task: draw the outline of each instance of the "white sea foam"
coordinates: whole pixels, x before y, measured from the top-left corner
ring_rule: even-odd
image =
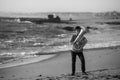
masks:
[[[91,43],[86,45],[85,48],[86,49],[99,48],[110,47],[119,46],[120,45],[120,41],[110,41],[106,42],[102,42],[96,43]]]
[[[33,51],[33,50],[26,51],[16,52],[4,52],[0,54],[0,56],[8,56],[6,55],[11,56],[15,56],[13,57],[18,56],[29,56],[29,55],[33,56],[38,53],[53,53],[63,51],[68,51],[72,49],[72,45],[68,44],[69,45],[64,44],[66,45],[56,46],[49,46],[42,48],[38,47],[38,49]],[[106,42],[102,42],[90,43],[86,44],[86,47],[85,45],[84,49],[88,49],[101,48],[110,47],[119,46],[120,45],[120,41],[108,41]]]
[[[104,48],[111,47],[120,46],[120,41],[111,41],[107,42],[103,42],[95,43],[91,43],[85,44],[87,45],[83,48],[85,49],[89,49],[100,48]],[[72,49],[72,46],[70,45],[65,45],[61,46],[56,46],[51,48],[53,49],[49,49],[48,52],[56,52],[63,51],[67,51]]]

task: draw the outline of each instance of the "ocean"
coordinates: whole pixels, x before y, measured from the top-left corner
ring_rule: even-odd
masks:
[[[0,22],[0,64],[7,63],[11,61],[17,60],[25,58],[37,57],[41,55],[42,54],[52,54],[56,52],[63,51],[67,51],[71,50],[72,46],[70,43],[71,36],[74,34],[74,31],[67,31],[63,29],[63,27],[70,26],[75,27],[73,26],[80,25],[89,25],[94,29],[90,29],[90,32],[84,36],[88,39],[88,42],[84,48],[85,49],[103,48],[110,47],[120,46],[120,25],[114,25],[103,23],[98,23],[94,22],[88,23],[78,23],[80,22],[73,24],[60,24],[52,23],[42,24],[26,23],[18,22],[20,23],[14,22]]]

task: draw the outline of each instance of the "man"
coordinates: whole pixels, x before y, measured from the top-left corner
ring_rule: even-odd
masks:
[[[85,71],[85,61],[83,53],[83,47],[79,49],[76,49],[75,45],[76,46],[74,42],[75,42],[75,41],[79,34],[80,37],[79,33],[82,33],[81,37],[83,37],[86,32],[87,34],[88,28],[86,28],[82,26],[76,26],[75,28],[76,32],[77,33],[73,35],[71,39],[71,41],[70,41],[73,46],[72,51],[71,49],[72,63],[72,74],[70,75],[75,75],[75,71],[76,67],[75,65],[76,61],[76,56],[78,56],[80,58],[81,62],[81,67],[82,73],[83,75],[87,75],[87,73]],[[80,46],[82,45],[77,45]]]

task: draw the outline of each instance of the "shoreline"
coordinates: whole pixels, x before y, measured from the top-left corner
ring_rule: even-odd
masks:
[[[52,58],[56,56],[54,53],[54,55],[52,54],[48,55],[47,56],[45,55],[41,55],[36,57],[28,58],[21,59],[9,62],[8,63],[0,64],[0,69],[14,67],[24,65],[30,64],[42,61],[51,59]]]
[[[66,52],[70,52],[72,50],[66,50],[62,51],[58,51],[51,53],[53,52],[47,53],[43,54],[45,53],[39,54],[40,53],[36,54],[38,56],[36,57],[24,58],[22,59],[16,60],[10,61],[12,62],[4,63],[0,64],[0,69],[12,67],[24,65],[35,63],[45,61],[43,60],[48,60],[55,57],[59,55],[59,52],[61,54]],[[89,51],[96,50],[109,49],[113,49],[120,48],[120,46],[111,46],[109,47],[104,47],[98,48],[84,49],[84,51]],[[41,58],[42,57],[44,58]],[[32,59],[32,60],[31,61],[31,59]]]
[[[44,61],[44,60],[48,60],[53,58],[59,55],[66,52],[70,52],[72,50],[68,50],[64,51],[60,51],[51,53],[39,54],[40,53],[36,54],[38,56],[36,57],[25,58],[17,60],[16,60],[6,63],[0,64],[0,69],[12,67],[24,65],[31,64]],[[88,51],[100,50],[107,49],[113,49],[120,48],[120,46],[109,46],[111,47],[106,47],[96,48],[88,49],[84,49],[85,52]],[[60,53],[61,54],[59,54],[59,53]]]

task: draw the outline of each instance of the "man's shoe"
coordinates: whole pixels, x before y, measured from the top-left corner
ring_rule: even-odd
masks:
[[[83,72],[82,75],[89,75],[85,72]]]
[[[76,75],[72,73],[71,76],[75,76]]]

